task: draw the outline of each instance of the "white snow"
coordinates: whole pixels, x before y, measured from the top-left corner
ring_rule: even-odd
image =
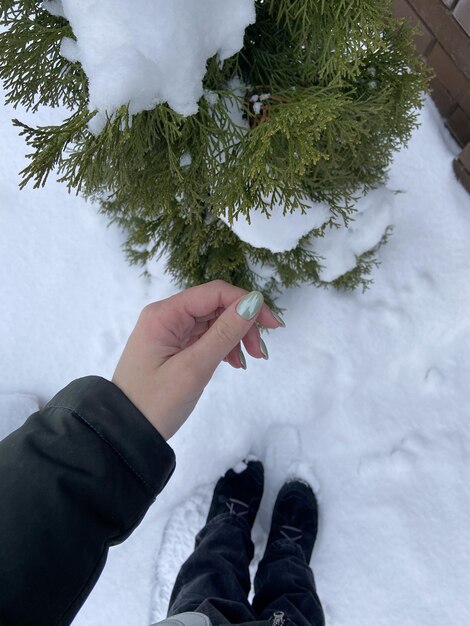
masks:
[[[391,215],[395,230],[388,244],[379,251],[380,266],[373,274],[375,284],[366,292],[342,293],[305,286],[285,291],[279,299],[287,326],[266,336],[270,361],[249,359],[247,372],[221,365],[189,421],[171,441],[177,455],[177,472],[130,540],[111,550],[104,574],[74,622],[76,626],[140,626],[151,623],[151,615],[162,615],[176,571],[206,513],[212,487],[219,476],[251,452],[266,462],[266,493],[254,534],[261,554],[275,492],[284,479],[297,473],[312,480],[319,491],[320,529],[312,565],[329,626],[435,626],[470,623],[470,535],[470,410],[468,387],[470,376],[470,198],[452,175],[452,159],[456,149],[430,101],[408,148],[396,154],[387,188],[405,193],[377,192],[386,205],[374,222],[372,204],[355,223],[354,243],[345,240],[346,249],[357,252],[376,239]],[[8,121],[14,116],[30,123],[51,123],[64,113],[43,111],[34,118],[5,106],[1,112],[0,223],[0,420],[4,434],[73,378],[91,373],[109,377],[143,304],[178,291],[164,272],[164,261],[153,265],[153,283],[140,275],[142,270],[127,265],[120,248],[125,236],[105,223],[92,204],[70,195],[51,179],[45,190],[17,189],[17,173],[24,165],[25,147]],[[345,267],[348,253],[337,252],[332,257]]]
[[[314,203],[306,198],[301,201],[307,208],[304,214],[300,209],[292,213],[283,214],[283,207],[271,196],[267,196],[262,199],[269,207],[269,218],[259,210],[255,210],[250,213],[250,221],[239,213],[231,224],[228,210],[220,218],[223,222],[230,226],[234,233],[242,240],[257,248],[267,248],[273,252],[283,252],[294,248],[302,237],[313,229],[321,227],[330,217],[330,213],[326,204]]]
[[[191,155],[189,153],[185,153],[181,156],[180,161],[180,166],[182,167],[186,167],[190,165],[192,161]]]
[[[381,240],[388,226],[394,224],[395,218],[393,211],[396,207],[394,192],[387,187],[387,185],[370,192],[358,200],[354,205],[357,212],[353,214],[347,228],[341,223],[338,228],[332,227],[327,229],[324,237],[311,239],[310,244],[307,248],[315,252],[321,259],[322,269],[320,273],[321,280],[332,281],[355,267],[358,256],[373,249]]]
[[[43,7],[52,15],[66,18],[65,16],[62,4],[62,0],[43,0]]]
[[[9,434],[21,426],[24,422],[25,417],[37,411],[39,407],[38,399],[34,395],[19,393],[0,393],[0,441]]]
[[[122,105],[129,104],[129,111],[132,116],[140,111],[153,109],[157,104],[165,102],[178,113],[187,116],[197,112],[199,99],[203,94],[202,80],[206,72],[206,61],[215,55],[223,62],[242,48],[245,28],[255,20],[254,0],[132,0],[79,0],[50,1],[43,5],[54,14],[63,14],[70,22],[76,41],[66,37],[62,43],[61,52],[65,58],[81,63],[89,82],[89,107],[99,111],[89,124],[91,132],[99,133],[109,117]]]
[[[256,115],[260,115],[262,108],[262,103],[270,97],[270,93],[265,93],[258,95],[259,94],[255,94],[249,99],[251,100],[249,101],[253,103],[253,110]]]

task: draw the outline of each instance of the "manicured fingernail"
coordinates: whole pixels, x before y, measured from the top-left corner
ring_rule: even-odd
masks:
[[[262,293],[258,291],[252,291],[252,292],[243,297],[241,301],[237,304],[236,310],[239,315],[246,320],[250,320],[258,313],[260,309],[263,304],[264,300]]]
[[[247,369],[247,366],[245,357],[243,352],[240,348],[239,356],[242,368],[245,370]]]
[[[264,340],[260,337],[259,341],[260,347],[261,353],[262,351],[263,357],[266,361],[267,360],[269,359],[269,355],[266,344],[265,344]]]
[[[286,325],[285,323],[279,315],[272,311],[271,312],[272,314],[276,320],[280,323],[282,327],[285,327]]]

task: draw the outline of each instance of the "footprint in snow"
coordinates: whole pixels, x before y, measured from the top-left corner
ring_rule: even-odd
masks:
[[[384,476],[384,472],[387,476],[397,476],[410,473],[414,476],[419,472],[426,474],[433,474],[441,472],[442,476],[447,474],[451,475],[462,469],[462,465],[470,471],[470,438],[463,432],[441,430],[434,432],[432,438],[417,431],[411,432],[386,451],[367,454],[360,459],[357,471],[360,477],[368,478]]]
[[[439,390],[446,381],[446,377],[442,371],[438,367],[434,366],[430,366],[426,371],[424,376],[424,380],[426,387],[429,391],[435,391]]]

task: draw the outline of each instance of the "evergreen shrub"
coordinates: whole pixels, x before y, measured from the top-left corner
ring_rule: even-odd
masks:
[[[14,120],[32,150],[29,164],[22,173],[21,187],[30,181],[37,187],[43,185],[53,170],[70,189],[99,201],[102,212],[127,230],[126,251],[131,262],[145,264],[151,257],[165,254],[168,272],[183,286],[220,278],[247,289],[261,288],[270,302],[278,289],[306,282],[323,287],[319,272],[321,261],[312,251],[311,243],[330,228],[346,225],[354,214],[354,203],[359,195],[383,183],[394,151],[407,142],[415,126],[427,80],[426,70],[417,56],[412,41],[413,30],[403,21],[392,17],[390,0],[256,0],[256,22],[246,29],[243,49],[221,65],[216,58],[209,59],[204,82],[205,96],[200,99],[198,113],[185,118],[164,104],[130,117],[126,106],[121,107],[96,137],[87,127],[95,112],[88,109],[87,78],[80,64],[68,61],[59,54],[63,37],[75,37],[66,19],[50,14],[37,0],[2,0],[0,20],[5,30],[0,35],[0,75],[5,85],[7,102],[36,111],[39,107],[65,105],[72,113],[60,126],[32,127]],[[219,217],[226,213],[230,220],[257,210],[269,216],[273,201],[283,206],[284,213],[313,210],[306,200],[328,203],[331,218],[321,227],[308,232],[291,251],[278,253],[243,242]],[[332,283],[345,290],[366,284],[376,256],[373,249],[357,259],[357,267]],[[271,267],[272,278],[262,281],[257,269]],[[235,109],[244,116],[245,125],[236,124]]]

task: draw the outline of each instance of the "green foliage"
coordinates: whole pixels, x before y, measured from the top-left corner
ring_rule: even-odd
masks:
[[[68,21],[60,17],[53,16],[42,7],[42,2],[31,0],[2,0],[0,10],[0,23],[9,30],[0,34],[0,77],[3,81],[6,92],[6,102],[16,106],[20,104],[35,111],[42,105],[56,106],[63,104],[70,108],[86,108],[88,93],[86,76],[78,63],[71,63],[60,55],[60,44],[64,37],[74,38]]]
[[[37,0],[3,0],[0,19],[7,29],[0,34],[0,75],[6,87],[8,102],[36,110],[40,105],[66,104],[74,113],[59,126],[31,128],[15,120],[32,151],[21,182],[42,186],[53,170],[70,189],[98,200],[104,213],[128,232],[126,252],[131,262],[144,264],[150,257],[164,255],[169,273],[183,286],[220,278],[248,289],[261,288],[270,301],[281,288],[306,282],[325,287],[320,277],[321,261],[312,251],[315,237],[322,237],[329,226],[348,224],[359,189],[363,193],[383,182],[394,151],[411,137],[427,81],[427,72],[413,49],[411,28],[391,16],[390,0],[257,0],[257,21],[246,30],[243,50],[221,65],[215,57],[208,62],[204,85],[206,91],[196,115],[184,118],[164,104],[130,117],[124,105],[108,121],[99,136],[91,133],[87,126],[94,113],[87,108],[87,79],[80,65],[66,60],[59,54],[62,38],[74,36],[66,20],[49,14]],[[330,221],[305,236],[294,249],[280,254],[242,242],[219,217],[227,213],[229,221],[259,210],[268,218],[275,203],[284,207],[284,213],[312,210],[311,201],[326,202],[330,208]],[[358,257],[356,268],[332,282],[335,287],[345,290],[368,284],[377,249]],[[264,267],[273,271],[268,283],[257,272]],[[253,107],[252,96],[264,95],[259,110]],[[191,159],[187,166],[180,159],[187,154]]]

